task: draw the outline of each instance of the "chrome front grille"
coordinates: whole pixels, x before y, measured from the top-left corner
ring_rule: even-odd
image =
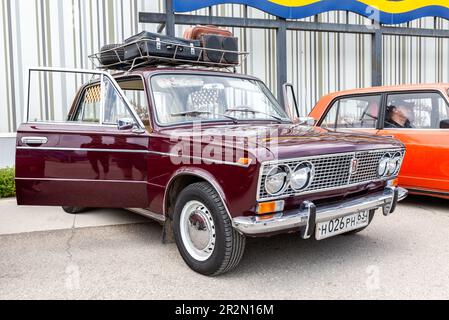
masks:
[[[260,175],[258,200],[261,201],[292,196],[341,188],[353,185],[367,183],[373,181],[378,181],[384,179],[378,176],[378,165],[381,159],[387,152],[394,153],[398,152],[404,157],[404,149],[384,149],[380,150],[368,151],[309,157],[271,162],[263,164]],[[293,171],[299,163],[306,161],[312,163],[315,169],[314,177],[309,186],[305,189],[299,192],[295,191],[289,185],[281,195],[269,195],[265,189],[265,182],[266,176],[273,167],[280,164],[286,165]],[[355,172],[351,174],[352,159],[357,159],[357,168]]]

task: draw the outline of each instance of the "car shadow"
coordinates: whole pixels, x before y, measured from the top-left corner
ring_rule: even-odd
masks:
[[[408,195],[407,198],[402,201],[401,200],[401,205],[411,205],[421,207],[425,204],[426,209],[443,210],[448,212],[449,215],[449,199],[438,198],[434,197],[419,195]]]

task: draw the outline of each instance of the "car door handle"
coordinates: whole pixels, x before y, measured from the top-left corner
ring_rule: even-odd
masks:
[[[24,144],[33,145],[37,145],[46,144],[48,141],[49,140],[45,137],[23,137],[22,136],[21,141]]]

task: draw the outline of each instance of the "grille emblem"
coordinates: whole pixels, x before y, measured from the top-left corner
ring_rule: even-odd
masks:
[[[353,158],[351,161],[350,169],[350,173],[351,175],[356,173],[357,172],[359,160],[357,158]]]

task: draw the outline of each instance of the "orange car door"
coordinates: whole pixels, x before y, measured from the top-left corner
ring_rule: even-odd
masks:
[[[443,121],[449,119],[449,108],[446,100],[439,91],[425,92],[395,93],[387,95],[383,130],[378,131],[378,135],[392,136],[400,140],[406,145],[407,151],[400,174],[400,184],[414,192],[424,191],[445,194],[449,195],[449,129],[441,129],[440,126],[444,127]],[[395,112],[405,114],[408,121],[402,129],[393,118],[400,122],[403,117],[391,115]]]

